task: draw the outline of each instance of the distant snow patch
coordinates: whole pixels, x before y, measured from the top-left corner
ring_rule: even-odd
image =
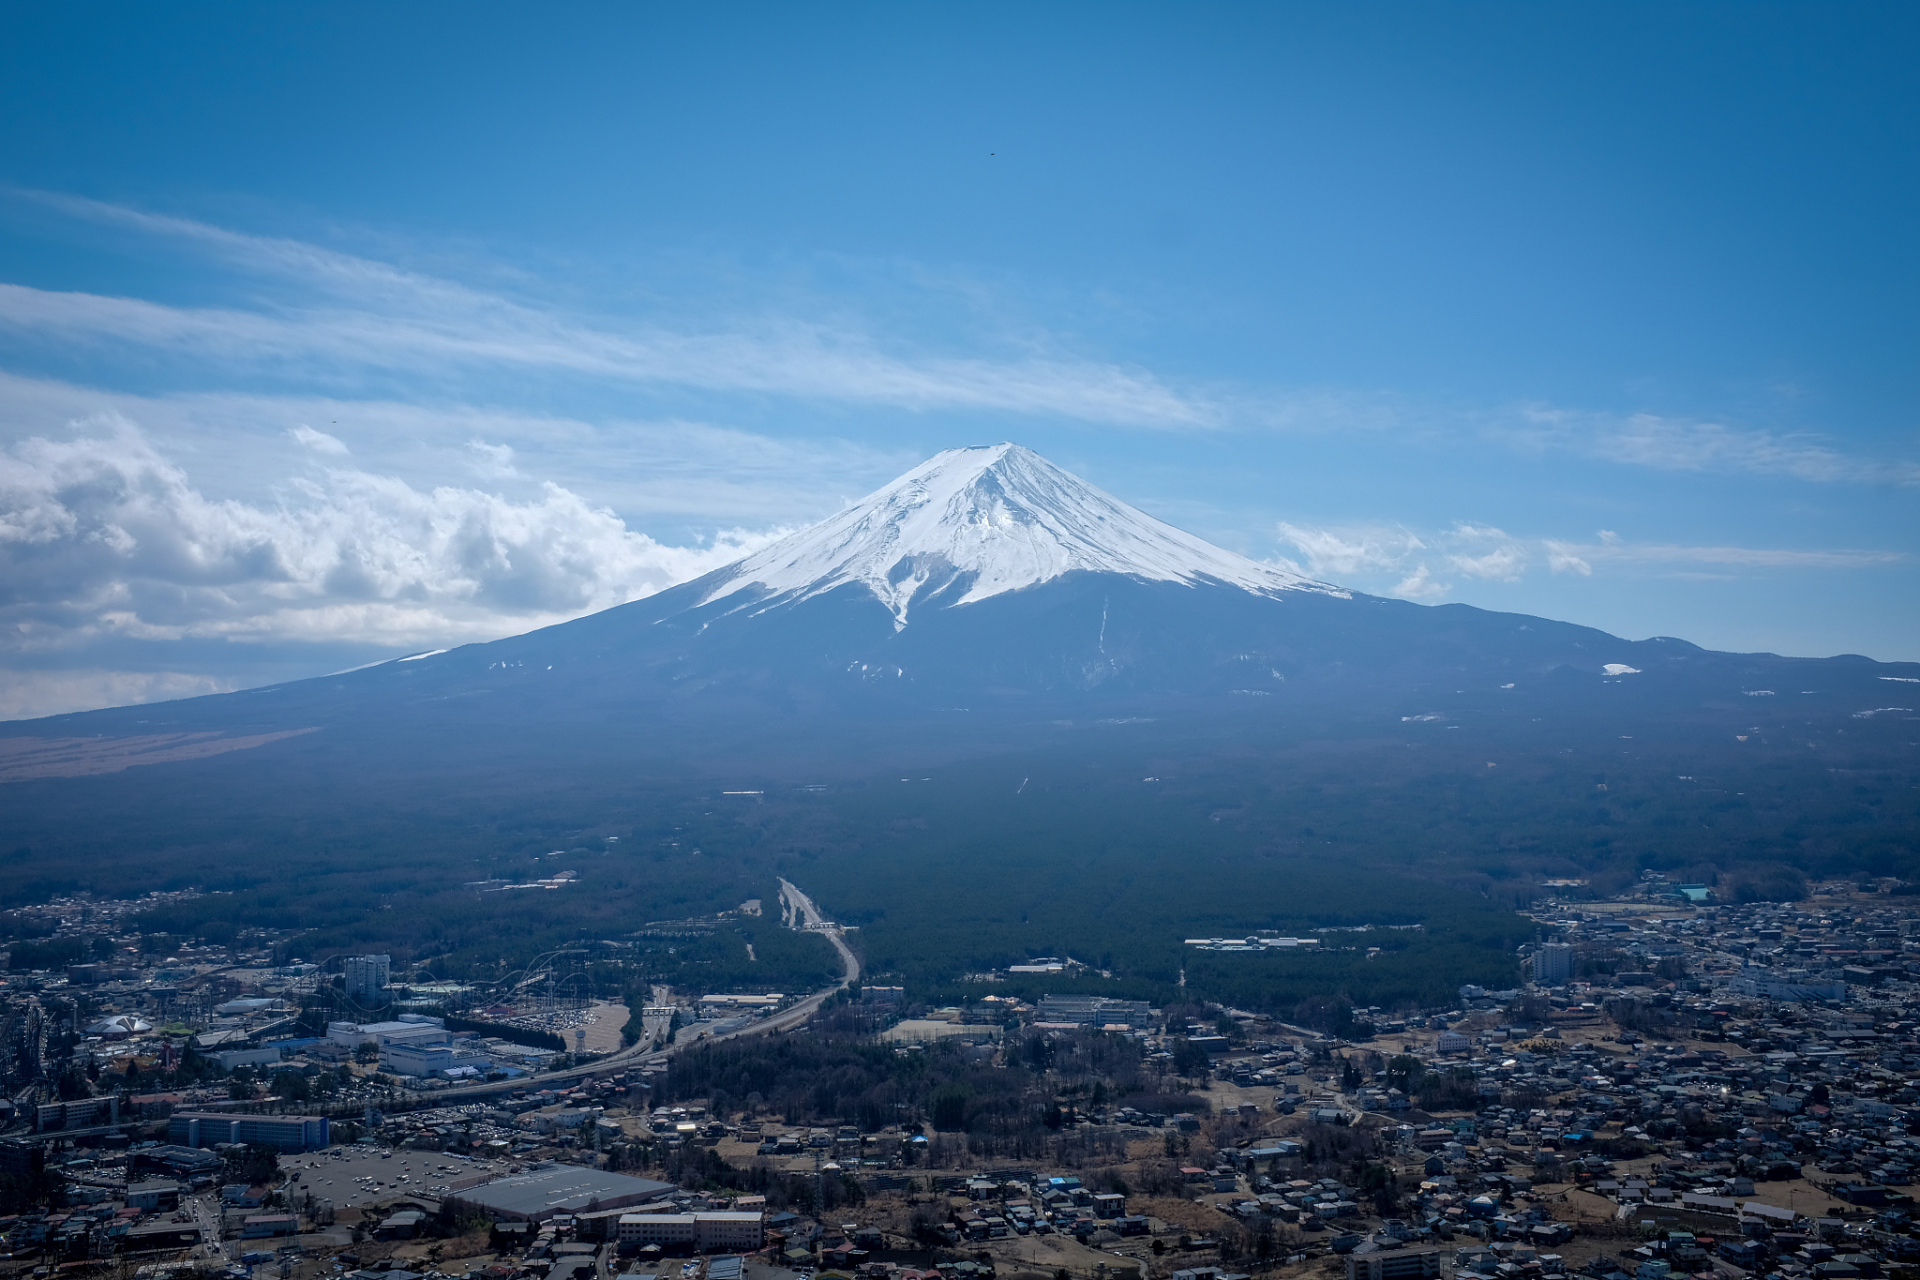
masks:
[[[1914,708],[1900,707],[1882,707],[1854,713],[1852,718],[1861,719],[1871,718],[1875,715],[1887,712],[1911,712]]]
[[[1776,696],[1774,690],[1749,690],[1743,692],[1745,696],[1755,697]]]
[[[437,649],[403,657],[396,660],[398,662],[408,662],[420,660],[443,654],[449,651],[445,649]]]
[[[1886,681],[1909,683],[1920,683],[1920,678],[1913,677],[1881,676],[1877,678]]]
[[[1445,716],[1441,713],[1425,713],[1425,714],[1405,716],[1401,717],[1402,722],[1431,722],[1444,720]]]
[[[1632,674],[1641,674],[1641,670],[1622,663],[1611,663],[1603,665],[1603,671],[1607,676],[1616,677]]]

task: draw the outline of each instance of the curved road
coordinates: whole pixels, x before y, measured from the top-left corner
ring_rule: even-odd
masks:
[[[780,879],[782,904],[791,908],[796,927],[825,936],[842,959],[844,977],[839,981],[766,1018],[718,1035],[694,1035],[662,1049],[646,1051],[638,1044],[582,1066],[505,1081],[403,1095],[408,1100],[439,1106],[450,1100],[539,1087],[662,1060],[689,1044],[730,1039],[789,1030],[809,1020],[829,997],[857,982],[860,972],[859,960],[845,941],[843,928],[824,917],[810,897],[788,881]]]
[[[845,942],[843,928],[825,919],[809,896],[782,877],[780,881],[783,899],[793,907],[796,917],[804,920],[806,930],[824,934],[840,955],[844,966],[844,978],[839,986],[822,992],[814,999],[822,999],[832,991],[849,986],[858,979],[860,970],[857,958]]]

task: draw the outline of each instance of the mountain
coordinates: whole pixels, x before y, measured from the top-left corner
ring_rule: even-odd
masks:
[[[1026,954],[1105,954],[1170,991],[1186,964],[1178,939],[1324,921],[1453,919],[1395,965],[1354,963],[1337,981],[1386,1002],[1394,982],[1501,980],[1519,925],[1498,908],[1527,900],[1548,880],[1623,885],[1654,869],[1760,898],[1799,895],[1811,874],[1920,875],[1919,665],[1713,652],[1674,638],[1634,640],[1538,617],[1369,597],[1236,555],[1150,517],[1019,447],[944,452],[846,510],[723,569],[644,599],[536,632],[263,690],[0,725],[0,907],[78,888],[112,896],[187,885],[233,891],[148,923],[168,936],[260,925],[303,932],[288,954],[330,955],[345,947],[437,958],[434,973],[476,970],[590,937],[645,948],[634,923],[715,913],[791,879],[860,927],[869,959],[928,986]],[[736,956],[715,940],[651,966],[737,965],[784,944],[764,931]],[[486,886],[577,870],[554,893],[489,895]],[[800,983],[804,967],[779,972],[724,969],[738,982]],[[1216,974],[1236,1002],[1259,995]]]
[[[1034,587],[1072,573],[1113,574],[1144,582],[1224,585],[1267,596],[1297,589],[1344,596],[1340,590],[1227,551],[1148,516],[1020,446],[1006,444],[944,451],[852,507],[714,574],[698,597],[701,605],[745,591],[773,606],[800,603],[844,585],[862,585],[893,613],[896,629],[904,629],[916,600],[934,607],[955,607]]]
[[[537,632],[246,693],[16,723],[0,732],[37,737],[170,731],[249,736],[303,730],[442,736],[437,757],[472,749],[462,738],[477,727],[510,724],[522,743],[609,722],[671,726],[683,750],[742,751],[741,735],[799,743],[853,724],[915,726],[934,716],[948,741],[978,730],[991,741],[1007,722],[1157,716],[1236,721],[1250,706],[1315,708],[1384,719],[1553,708],[1556,714],[1751,715],[1756,697],[1789,696],[1798,710],[1854,713],[1920,668],[1851,657],[1817,660],[1711,652],[1675,638],[1628,641],[1591,628],[1458,605],[1428,606],[1356,593],[1224,550],[1151,517],[1015,444],[946,450],[841,512],[717,571],[641,600]],[[971,729],[950,723],[956,707],[973,717]]]

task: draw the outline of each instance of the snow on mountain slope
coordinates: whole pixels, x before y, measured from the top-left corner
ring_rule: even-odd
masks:
[[[1265,596],[1296,589],[1345,596],[1341,589],[1235,554],[1166,524],[1112,497],[1022,446],[1003,444],[943,451],[855,505],[738,562],[702,600],[704,604],[756,585],[774,593],[773,604],[797,602],[849,583],[864,584],[893,613],[896,629],[907,626],[909,606],[919,592],[972,575],[954,604],[966,604],[1041,583],[1074,570],[1103,572],[1192,585],[1211,580]]]

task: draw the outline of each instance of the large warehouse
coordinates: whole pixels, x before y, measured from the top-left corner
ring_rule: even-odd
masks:
[[[454,1192],[445,1199],[448,1205],[479,1210],[501,1220],[540,1221],[557,1214],[616,1209],[660,1199],[678,1189],[672,1184],[571,1165],[557,1165],[499,1178]]]

